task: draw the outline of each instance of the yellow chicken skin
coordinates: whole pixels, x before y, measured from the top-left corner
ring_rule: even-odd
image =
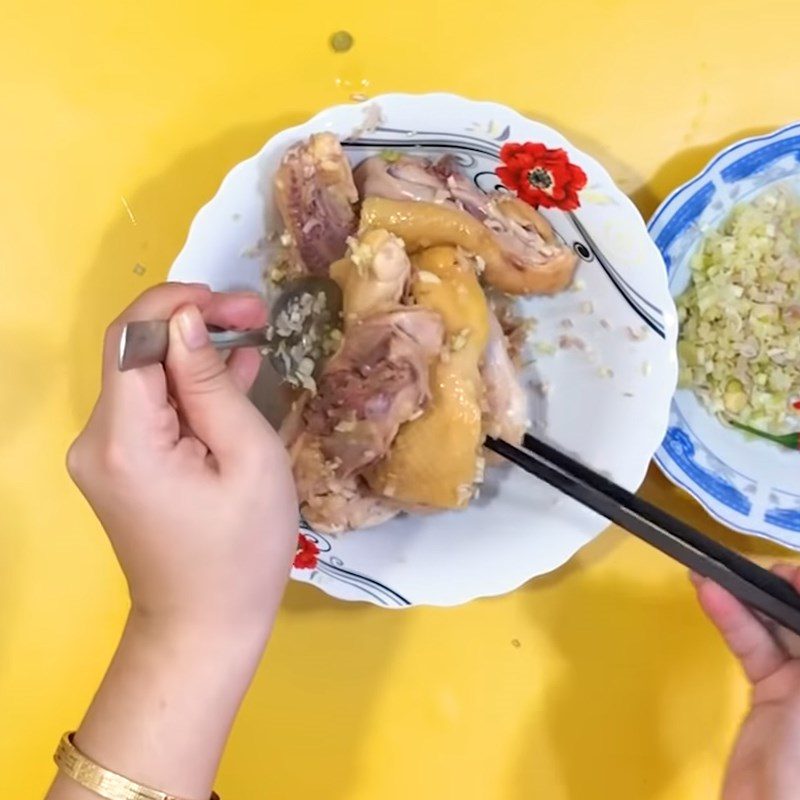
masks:
[[[468,503],[476,475],[482,438],[481,403],[483,388],[478,367],[488,339],[489,314],[484,294],[479,284],[473,267],[457,248],[442,245],[422,251],[411,258],[414,269],[411,290],[417,305],[441,314],[448,338],[445,354],[432,368],[430,402],[421,416],[402,426],[387,456],[365,474],[372,489],[407,507],[423,506],[441,509],[463,508]]]
[[[455,245],[483,259],[485,266],[483,278],[488,284],[506,293],[515,295],[554,294],[565,289],[572,281],[578,257],[568,248],[560,244],[550,224],[530,206],[515,198],[500,198],[487,203],[487,211],[491,216],[484,223],[462,210],[451,205],[411,200],[396,200],[369,196],[362,204],[360,227],[362,232],[378,228],[384,229],[402,238],[410,253],[436,245]],[[490,224],[500,227],[495,231]]]
[[[457,208],[428,202],[408,200],[408,201],[369,197],[362,204],[360,227],[361,233],[375,229],[384,229],[398,236],[404,241],[409,253],[440,245],[460,246],[468,252],[482,256],[487,264],[501,262],[503,258],[501,250],[494,240],[489,229],[469,215]]]

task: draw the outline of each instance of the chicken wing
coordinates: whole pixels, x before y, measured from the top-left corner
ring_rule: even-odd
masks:
[[[508,194],[483,192],[459,170],[454,159],[445,157],[434,163],[422,157],[405,156],[389,161],[378,155],[359,164],[354,174],[362,198],[380,198],[398,202],[397,206],[376,207],[367,199],[362,214],[362,226],[381,226],[381,212],[395,215],[401,228],[386,227],[401,236],[412,249],[414,241],[425,238],[422,247],[440,244],[457,244],[481,256],[486,262],[485,280],[494,287],[511,294],[554,294],[566,288],[572,280],[577,262],[577,256],[559,241],[547,220],[528,204]],[[421,217],[434,215],[431,207],[418,209],[413,219],[425,229],[416,234],[409,227],[410,219],[400,220],[402,210],[399,204],[411,202],[432,204],[441,210],[427,226],[422,226]],[[481,225],[459,222],[457,214],[447,213],[446,209],[455,212],[462,211]],[[431,237],[430,228],[440,224],[444,225],[439,235]],[[490,236],[481,235],[481,227],[489,230]]]
[[[330,264],[345,254],[347,238],[355,232],[357,221],[354,205],[359,200],[349,163],[336,136],[327,132],[312,135],[307,141],[296,144],[285,153],[274,179],[275,200],[290,239],[289,259],[303,271],[321,275],[327,274]]]

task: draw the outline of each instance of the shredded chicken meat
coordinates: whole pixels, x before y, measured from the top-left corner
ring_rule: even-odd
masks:
[[[304,417],[306,432],[320,437],[322,453],[337,464],[337,474],[348,477],[384,456],[402,424],[422,409],[430,396],[429,365],[442,346],[444,332],[441,318],[435,313],[419,308],[407,308],[371,317],[353,326],[346,337],[342,348],[327,366],[320,380],[318,393],[306,406]]]
[[[520,444],[527,425],[527,399],[518,379],[518,373],[509,354],[508,342],[499,321],[494,313],[489,313],[489,335],[480,368],[485,394],[484,430],[486,435],[503,439],[513,444]]]

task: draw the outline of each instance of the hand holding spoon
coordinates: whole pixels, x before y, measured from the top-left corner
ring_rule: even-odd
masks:
[[[337,344],[340,337],[342,301],[341,289],[335,281],[326,277],[307,277],[291,282],[274,303],[271,312],[272,323],[262,328],[244,331],[237,331],[209,328],[209,338],[214,347],[225,350],[241,347],[259,347],[269,355],[272,365],[281,377],[296,385],[306,385],[318,366]],[[162,362],[166,359],[169,337],[168,320],[130,322],[126,325],[121,336],[118,365],[122,371]]]

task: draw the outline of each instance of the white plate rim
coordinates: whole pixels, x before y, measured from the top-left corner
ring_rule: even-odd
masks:
[[[438,92],[421,94],[395,93],[381,95],[359,104],[340,104],[321,110],[305,121],[276,133],[253,155],[233,167],[223,179],[216,193],[199,210],[190,224],[185,244],[176,257],[170,277],[185,256],[188,244],[202,226],[215,203],[242,171],[250,168],[267,150],[297,138],[301,131],[310,127],[324,127],[326,118],[345,109],[350,113],[357,109],[375,104],[379,106],[400,102],[411,103],[421,98],[445,103],[449,102],[468,103],[491,118],[493,114],[513,118],[516,123],[524,127],[533,125],[548,133],[550,138],[563,144],[573,158],[603,178],[604,186],[630,221],[638,220],[644,231],[645,225],[637,208],[615,183],[607,171],[597,160],[580,149],[559,132],[546,124],[530,118],[509,107],[493,101],[475,100],[450,93]],[[512,591],[537,576],[554,570],[574,556],[581,547],[604,530],[604,525],[577,548],[563,555],[544,569],[522,575],[515,581],[506,581],[481,591],[472,591],[468,597],[460,596],[448,601],[413,600],[410,605],[428,605],[442,607],[457,605],[477,598],[495,596]],[[668,288],[664,270],[662,287],[659,283],[658,290],[664,294],[656,299],[664,305],[665,342],[674,346],[677,335],[677,322]],[[662,438],[668,422],[669,403],[664,401],[657,423],[653,422],[649,428],[647,451],[654,452]],[[340,600],[368,600],[331,583],[321,586],[315,585]],[[671,354],[664,362],[665,382],[674,386],[677,379],[677,359]],[[639,488],[646,474],[650,461],[649,455],[637,469],[632,488]],[[292,571],[292,579],[309,582],[308,571],[296,569]],[[661,260],[659,250],[649,241],[652,257]]]

